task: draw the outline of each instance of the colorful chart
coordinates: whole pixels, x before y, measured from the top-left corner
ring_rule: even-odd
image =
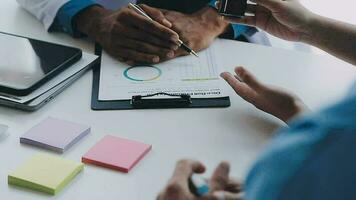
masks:
[[[162,74],[162,70],[157,67],[149,65],[139,65],[131,67],[130,67],[125,70],[123,74],[125,78],[126,78],[129,80],[138,82],[151,81],[158,79]]]

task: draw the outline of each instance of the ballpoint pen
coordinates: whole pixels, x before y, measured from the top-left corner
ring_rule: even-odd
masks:
[[[129,3],[129,7],[133,9],[134,11],[152,21],[154,21],[141,7],[135,4]],[[178,38],[178,42],[180,46],[180,47],[192,55],[197,56],[195,57],[199,57],[197,53],[182,41],[179,39]]]

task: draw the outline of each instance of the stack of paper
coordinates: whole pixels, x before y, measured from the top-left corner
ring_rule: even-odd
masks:
[[[27,188],[43,192],[54,195],[63,189],[77,174],[83,170],[84,166],[83,164],[78,163],[60,158],[42,154],[38,154],[26,162],[13,172],[8,175],[8,182],[9,184]]]
[[[83,125],[78,124],[71,122],[57,119],[53,118],[48,118],[42,122],[31,129],[20,138],[20,142],[23,143],[32,145],[51,150],[62,153],[68,149],[76,143],[90,132],[90,127]]]
[[[82,162],[96,165],[120,171],[127,173],[150,151],[152,147],[151,145],[145,144],[138,142],[112,136],[105,136],[102,140],[89,150],[82,158]]]

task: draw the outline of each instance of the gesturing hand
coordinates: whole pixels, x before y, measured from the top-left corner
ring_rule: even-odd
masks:
[[[235,70],[236,75],[233,75],[227,72],[222,73],[221,77],[226,80],[239,96],[259,109],[268,113],[286,122],[308,108],[304,104],[299,98],[294,95],[280,89],[266,86],[261,83],[249,72],[242,67],[236,67]]]
[[[271,34],[286,40],[295,41],[300,41],[304,34],[307,34],[309,24],[312,19],[314,14],[309,11],[304,7],[300,3],[298,0],[254,0],[252,1],[258,4],[255,6],[248,6],[248,11],[256,14],[253,16],[249,16],[239,19],[228,18],[229,21],[248,25],[255,26],[262,29]]]
[[[114,11],[110,11],[98,6],[92,7],[84,11],[77,18],[76,22],[78,29],[90,36],[100,43],[107,52],[121,61],[131,63],[157,63],[165,59],[174,57],[174,50],[178,49],[177,43],[179,36],[169,28],[173,25],[164,17],[162,12],[158,9],[144,5],[140,5],[145,11],[155,22],[149,20],[127,7]]]
[[[193,173],[203,173],[205,170],[205,168],[200,162],[191,160],[182,160],[177,163],[175,171],[167,186],[160,194],[157,198],[157,200],[218,200],[222,199],[227,200],[242,200],[243,194],[241,191],[241,184],[230,179],[229,178],[229,172],[230,168],[228,163],[222,162],[216,169],[210,181],[210,193],[207,195],[202,197],[198,197],[191,193],[189,189],[188,181]]]

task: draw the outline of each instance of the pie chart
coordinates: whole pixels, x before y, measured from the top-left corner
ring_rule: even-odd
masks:
[[[136,66],[130,67],[125,70],[123,74],[125,78],[131,81],[140,82],[151,81],[156,80],[162,75],[162,71],[157,67],[149,65],[138,65]]]

